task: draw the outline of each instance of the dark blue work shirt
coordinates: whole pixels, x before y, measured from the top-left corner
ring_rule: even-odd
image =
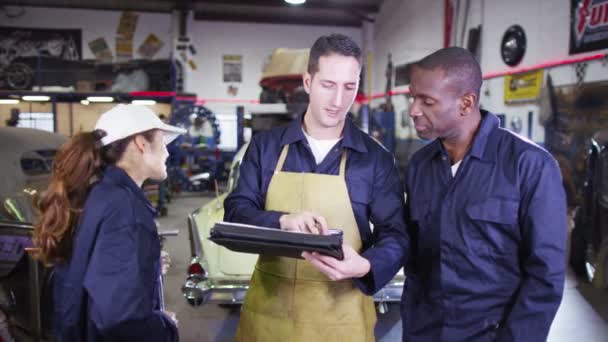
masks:
[[[160,243],[153,215],[155,211],[135,182],[120,168],[108,166],[100,182],[94,185],[87,198],[77,229],[70,261],[55,267],[54,293],[55,311],[54,323],[57,340],[61,342],[84,341],[90,342],[105,341],[148,341],[169,342],[178,341],[177,329],[167,316],[160,311],[159,277],[160,273]]]
[[[556,162],[548,152],[533,143],[499,127],[499,119],[494,115],[483,111],[481,123],[470,150],[460,164],[456,174],[452,176],[450,159],[439,140],[433,141],[415,154],[409,164],[406,178],[408,231],[411,239],[411,250],[405,262],[407,277],[402,305],[403,341],[544,341],[562,298],[565,273],[566,221],[566,203],[560,171]]]
[[[282,147],[289,144],[289,151],[282,171],[338,175],[340,161],[343,150],[347,151],[345,176],[350,199],[362,241],[364,251],[362,255],[370,261],[372,268],[370,274],[363,279],[380,287],[388,282],[399,269],[408,243],[404,221],[404,192],[394,158],[389,152],[356,127],[350,119],[346,119],[342,138],[318,166],[303,132],[302,115],[287,126],[277,127],[254,136],[240,165],[240,173],[237,186],[227,197],[224,204],[225,210],[224,220],[262,226],[280,228],[279,219],[284,213],[273,211],[264,211],[267,190],[277,164]],[[365,287],[362,281],[355,281],[359,287]],[[370,221],[374,226],[373,233],[370,227]],[[331,194],[320,194],[320,196],[331,196]]]

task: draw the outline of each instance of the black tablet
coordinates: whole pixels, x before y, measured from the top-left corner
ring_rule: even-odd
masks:
[[[228,222],[217,222],[211,230],[209,240],[210,240],[233,251],[247,253],[266,255],[300,258],[303,251],[312,252],[316,252],[333,257],[342,261],[344,257],[342,248],[343,236],[343,230],[330,229],[328,235],[321,235],[298,232],[291,232],[278,229],[255,226]]]

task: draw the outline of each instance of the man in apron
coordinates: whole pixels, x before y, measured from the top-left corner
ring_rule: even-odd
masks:
[[[329,228],[343,229],[345,259],[340,262],[342,273],[337,277],[325,275],[305,260],[260,255],[243,307],[236,339],[242,341],[373,341],[376,317],[372,298],[363,294],[360,289],[386,284],[399,269],[408,243],[404,222],[404,193],[393,156],[345,117],[357,93],[361,68],[361,49],[349,37],[335,34],[318,38],[311,49],[307,73],[303,77],[304,87],[310,98],[306,112],[288,125],[260,133],[253,138],[240,166],[240,177],[236,188],[225,200],[225,220],[315,234],[325,234]],[[373,233],[369,222],[374,225]]]

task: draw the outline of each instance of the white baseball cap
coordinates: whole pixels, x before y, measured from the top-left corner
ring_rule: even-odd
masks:
[[[119,104],[101,115],[95,126],[95,130],[99,129],[105,131],[107,135],[100,140],[104,146],[132,135],[154,129],[158,129],[164,132],[164,144],[168,144],[180,135],[186,133],[185,129],[163,123],[157,115],[152,110],[145,106],[129,104]]]

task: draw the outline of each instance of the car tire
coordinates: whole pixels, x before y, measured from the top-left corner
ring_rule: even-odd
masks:
[[[5,70],[7,83],[10,88],[16,90],[23,90],[30,89],[33,81],[34,73],[32,69],[27,64],[23,63],[11,63]]]

